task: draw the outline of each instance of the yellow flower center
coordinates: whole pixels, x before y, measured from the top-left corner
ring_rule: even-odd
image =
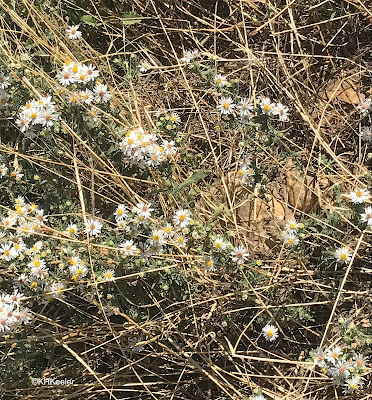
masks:
[[[271,108],[270,104],[265,104],[267,105],[264,105],[263,109],[266,111],[269,111]]]
[[[340,257],[342,261],[343,259],[343,261],[346,260],[347,256],[345,253],[344,253],[342,253]]]
[[[228,102],[224,102],[223,105],[222,105],[225,110],[227,110],[229,108],[230,104]]]

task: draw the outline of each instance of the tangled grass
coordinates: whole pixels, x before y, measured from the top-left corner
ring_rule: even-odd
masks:
[[[1,120],[1,316],[1,397],[5,399],[323,399],[370,398],[371,309],[372,225],[369,191],[372,185],[371,162],[371,2],[361,0],[300,2],[296,1],[117,1],[0,0]],[[87,79],[89,66],[96,66],[97,76]],[[73,380],[66,385],[52,380]]]

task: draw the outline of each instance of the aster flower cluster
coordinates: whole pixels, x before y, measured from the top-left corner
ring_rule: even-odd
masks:
[[[372,206],[366,206],[365,203],[369,201],[371,197],[370,192],[366,189],[360,188],[356,188],[355,190],[349,193],[348,197],[354,205],[358,208],[362,206],[365,208],[359,214],[361,223],[366,225],[368,227],[372,226]],[[334,257],[338,263],[342,264],[346,264],[350,262],[352,257],[352,253],[350,249],[344,246],[342,246],[334,251]]]
[[[10,177],[11,178],[15,179],[15,181],[20,181],[24,175],[22,172],[22,167],[17,163],[16,162],[11,166],[6,163],[2,157],[0,157],[0,178]]]
[[[370,192],[366,189],[361,188],[357,188],[352,192],[350,192],[349,197],[353,204],[358,205],[364,205],[364,212],[360,213],[360,218],[362,223],[366,223],[368,227],[372,225],[372,207],[370,206],[365,206],[366,202],[370,201],[371,197]]]
[[[24,296],[16,288],[12,294],[0,293],[0,334],[4,334],[10,331],[16,330],[17,326],[22,324],[26,325],[32,321],[32,316],[31,312],[28,308],[21,306],[21,302]]]
[[[233,98],[229,96],[227,97],[224,96],[219,99],[217,106],[217,110],[223,115],[229,115],[231,114],[238,115],[243,123],[249,121],[251,117],[259,115],[266,115],[270,117],[274,116],[278,117],[279,121],[285,122],[289,121],[289,109],[281,103],[273,103],[269,97],[262,97],[257,106],[251,101],[247,98],[240,98],[239,103],[235,103]],[[223,78],[219,78],[220,80]]]
[[[129,210],[124,204],[118,205],[114,213],[115,218],[118,230],[123,231],[129,235],[129,239],[120,244],[121,250],[124,256],[138,255],[145,259],[154,254],[161,254],[167,251],[166,248],[172,246],[183,248],[187,246],[188,241],[187,236],[190,232],[189,226],[194,224],[190,210],[184,209],[180,209],[173,214],[172,223],[162,220],[155,222],[151,221],[153,209],[151,203],[139,202]],[[147,239],[144,241],[135,240],[138,236],[140,232],[146,233]]]
[[[59,117],[59,114],[51,96],[37,98],[26,103],[21,109],[16,124],[21,132],[27,137],[31,138],[35,137],[37,133],[46,128],[52,128]]]
[[[74,62],[70,60],[63,65],[62,69],[57,73],[56,78],[62,86],[66,87],[70,90],[67,92],[63,92],[63,95],[69,104],[74,105],[81,103],[90,106],[91,108],[90,112],[94,118],[97,111],[93,104],[97,104],[108,103],[111,99],[111,94],[106,84],[96,83],[96,80],[99,75],[99,71],[91,64],[88,65]],[[80,89],[77,92],[76,89]]]
[[[130,165],[136,165],[141,168],[145,168],[146,166],[155,167],[163,162],[167,161],[170,157],[176,153],[175,141],[162,140],[159,144],[159,138],[153,133],[147,133],[141,128],[137,128],[126,133],[120,144],[120,147],[123,152],[125,162]]]
[[[183,57],[179,60],[183,63],[187,65],[189,65],[192,61],[201,57],[201,53],[196,49],[192,49],[194,50],[189,50],[185,51]]]
[[[285,245],[289,247],[294,247],[298,245],[300,241],[304,227],[304,223],[299,223],[294,219],[290,219],[286,224],[284,228],[285,228],[282,234],[282,237]]]
[[[44,210],[39,208],[36,204],[32,203],[27,203],[24,198],[25,197],[20,196],[15,199],[14,204],[14,209],[10,209],[5,216],[2,217],[1,222],[1,226],[7,229],[10,229],[16,232],[17,237],[28,237],[35,233],[40,232],[48,218],[44,213]],[[18,253],[15,255],[18,256]]]
[[[334,347],[324,350],[320,347],[312,351],[310,354],[316,366],[320,368],[322,373],[326,373],[333,378],[336,385],[343,385],[345,393],[352,393],[359,389],[363,386],[361,375],[365,370],[366,359],[361,353],[346,354],[340,346],[334,346]]]
[[[246,156],[241,157],[241,160],[236,174],[238,180],[245,184],[253,184],[255,180],[256,171],[254,167],[253,168],[252,160],[250,156],[244,155]]]

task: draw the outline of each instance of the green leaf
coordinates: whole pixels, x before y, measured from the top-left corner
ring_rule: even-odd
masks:
[[[208,171],[200,170],[195,170],[192,175],[183,182],[178,186],[177,190],[179,190],[183,188],[192,184],[193,183],[197,182],[202,179],[209,175],[209,173]]]
[[[95,26],[97,25],[98,21],[97,19],[90,15],[83,15],[81,18],[81,22],[82,22],[88,25]]]
[[[143,22],[142,21],[141,15],[138,14],[134,12],[127,12],[121,14],[121,17],[123,25],[131,25],[139,23]]]

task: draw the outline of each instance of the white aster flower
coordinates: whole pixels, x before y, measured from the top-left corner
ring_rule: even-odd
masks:
[[[4,243],[6,244],[1,244],[0,250],[1,256],[2,259],[6,261],[10,261],[18,256],[14,248],[13,247],[12,243]]]
[[[335,378],[344,379],[350,376],[350,369],[352,366],[349,362],[342,360],[336,360],[333,367],[331,367],[330,372],[331,376]]]
[[[76,265],[70,266],[69,269],[71,275],[71,279],[75,281],[76,281],[82,278],[87,275],[88,271],[88,270],[84,265],[78,264]]]
[[[0,74],[0,89],[7,89],[10,84],[10,80],[9,76],[6,76],[2,71]]]
[[[140,202],[135,206],[133,207],[132,211],[138,215],[138,216],[144,218],[142,219],[146,219],[150,218],[153,208],[151,208],[151,203],[145,204],[147,203],[141,202]]]
[[[173,155],[178,152],[174,141],[172,139],[171,141],[163,140],[162,145],[163,148],[166,155]]]
[[[352,255],[351,251],[347,248],[345,247],[341,247],[335,251],[334,256],[336,258],[337,262],[343,263],[347,263],[351,260],[352,256]]]
[[[203,257],[203,268],[207,271],[213,271],[215,268],[215,262],[213,258],[214,257],[208,256],[207,255]]]
[[[93,90],[95,94],[96,94],[95,99],[97,102],[101,102],[106,103],[104,102],[109,102],[111,98],[111,95],[108,89],[107,85],[101,84],[97,84],[94,88]]]
[[[321,368],[325,367],[326,366],[325,359],[325,352],[319,347],[313,352],[314,360],[315,364]]]
[[[342,355],[342,351],[340,347],[339,346],[335,346],[332,348],[327,350],[326,353],[325,359],[329,362],[335,365],[337,360],[339,360],[340,356]]]
[[[151,69],[152,65],[148,62],[144,60],[138,65],[138,66],[141,73],[145,73],[149,70]]]
[[[225,86],[227,81],[227,78],[221,74],[217,74],[214,79],[215,84],[218,86]]]
[[[263,113],[269,115],[273,112],[273,108],[275,107],[275,104],[271,102],[270,98],[267,97],[263,97],[260,102],[260,106]]]
[[[250,102],[248,98],[242,98],[239,105],[238,104],[238,109],[241,117],[249,117],[254,109],[254,104]]]
[[[7,174],[8,170],[8,168],[5,164],[1,164],[0,167],[0,176],[3,177]]]
[[[119,204],[116,209],[114,213],[116,221],[117,222],[118,222],[122,220],[127,218],[128,216],[128,212],[126,206],[123,204]]]
[[[344,389],[344,393],[347,394],[355,392],[357,390],[363,386],[360,376],[356,376],[345,380]]]
[[[86,232],[87,232],[89,236],[96,236],[100,234],[103,226],[103,224],[99,221],[95,219],[88,219],[87,221]]]
[[[41,259],[36,258],[38,259],[33,259],[29,264],[28,262],[28,267],[31,268],[30,274],[35,277],[42,280],[48,275],[48,266],[47,268],[45,261]]]
[[[245,261],[247,261],[249,257],[249,253],[247,249],[245,247],[241,246],[236,246],[238,247],[234,247],[231,253],[231,254],[233,261],[240,265],[245,263]]]
[[[365,202],[369,200],[370,198],[370,194],[368,190],[367,189],[363,189],[357,188],[354,192],[350,192],[349,197],[351,201],[355,204],[360,204]]]
[[[178,235],[177,234],[173,240],[177,243],[177,245],[180,247],[186,247],[187,243],[187,241],[185,237],[183,235],[179,234]]]
[[[285,226],[286,231],[296,231],[298,229],[299,225],[296,221],[297,220],[291,219],[293,220],[289,220],[287,224]]]
[[[181,62],[186,64],[187,65],[194,59],[198,57],[199,57],[199,52],[196,48],[195,50],[189,50],[184,52],[184,56],[180,59]]]
[[[299,241],[298,237],[297,236],[296,231],[288,231],[284,233],[283,238],[285,244],[292,247],[298,245]]]
[[[360,214],[362,223],[363,222],[366,222],[368,226],[371,225],[372,225],[372,208],[371,206],[367,206],[365,209],[364,213]]]
[[[357,108],[360,114],[363,116],[367,115],[371,110],[372,106],[372,102],[371,98],[367,98],[366,100],[360,100],[359,104],[358,104]]]
[[[75,224],[72,224],[68,225],[65,231],[65,233],[69,236],[73,236],[77,235],[78,231],[77,225]]]
[[[120,246],[125,256],[126,255],[135,255],[138,251],[138,249],[133,240],[128,240],[121,244],[120,245]]]
[[[252,400],[267,400],[267,398],[261,394],[259,395],[254,396]]]
[[[38,117],[38,121],[42,126],[51,127],[53,126],[54,122],[58,120],[58,114],[53,107],[48,106],[41,110],[39,115]]]
[[[76,75],[72,72],[70,68],[65,68],[63,69],[57,73],[56,78],[62,86],[67,86],[76,82]]]
[[[99,76],[99,72],[96,68],[96,67],[91,64],[89,65],[82,65],[81,67],[81,71],[86,77],[87,82],[92,81],[93,81]]]
[[[287,107],[280,103],[278,103],[273,107],[272,112],[273,115],[278,115],[280,121],[286,122],[289,121],[289,110]]]
[[[167,242],[167,236],[164,230],[158,229],[154,229],[151,233],[150,239],[152,244],[156,244],[161,246]]]
[[[182,228],[184,228],[190,224],[191,218],[191,213],[189,210],[181,209],[177,211],[173,217],[173,220],[174,224]]]
[[[88,89],[83,90],[85,91],[80,91],[79,96],[80,94],[80,98],[84,103],[89,104],[94,100],[94,95],[92,91]]]
[[[214,240],[213,245],[213,249],[218,250],[216,251],[221,251],[225,250],[228,244],[222,237],[218,237]]]
[[[181,121],[181,119],[179,115],[175,112],[173,112],[170,116],[170,121],[176,124],[179,124]]]
[[[221,97],[217,106],[217,110],[223,115],[227,115],[233,113],[235,106],[235,105],[232,98],[230,97]]]
[[[67,28],[66,31],[67,35],[69,39],[78,39],[82,36],[82,32],[80,31],[79,30],[80,25],[76,25],[74,26],[69,26],[68,30]]]
[[[372,126],[365,126],[360,130],[359,135],[361,138],[363,140],[367,142],[372,142]]]
[[[21,112],[18,118],[15,122],[18,127],[20,130],[20,131],[24,133],[25,132],[29,129],[31,122],[31,120],[28,112]]]
[[[111,281],[114,280],[115,276],[115,271],[111,269],[104,271],[104,277],[107,281]]]
[[[262,328],[262,332],[264,336],[264,337],[267,341],[272,342],[276,340],[279,336],[278,331],[278,327],[277,329],[274,325],[268,324],[266,326]]]

